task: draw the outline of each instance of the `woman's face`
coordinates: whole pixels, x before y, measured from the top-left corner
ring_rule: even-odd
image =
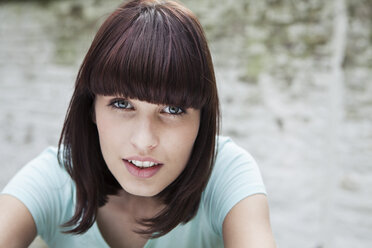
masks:
[[[185,167],[189,159],[198,132],[200,120],[200,110],[190,108],[182,109],[176,106],[158,105],[142,101],[113,96],[105,96],[97,95],[95,99],[95,122],[97,126],[102,154],[109,169],[125,191],[133,195],[150,197],[159,193],[178,177]]]

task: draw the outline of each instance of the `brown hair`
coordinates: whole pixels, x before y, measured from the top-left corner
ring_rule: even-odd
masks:
[[[180,223],[185,223],[194,217],[198,209],[202,193],[207,183],[212,170],[219,123],[219,104],[212,60],[202,28],[196,17],[187,9],[178,3],[171,1],[143,0],[135,0],[119,6],[102,25],[96,35],[78,73],[74,92],[68,110],[59,143],[59,158],[76,184],[77,200],[74,216],[64,226],[74,228],[66,232],[80,234],[88,230],[95,221],[98,209],[107,202],[107,195],[116,194],[121,187],[108,169],[101,153],[97,129],[92,119],[92,111],[95,95],[120,95],[153,103],[173,105],[186,108],[191,107],[201,110],[200,128],[189,161],[181,175],[161,192],[157,195],[167,206],[154,218],[138,221],[148,229],[137,231],[143,234],[152,234],[152,238],[161,236],[169,232]]]

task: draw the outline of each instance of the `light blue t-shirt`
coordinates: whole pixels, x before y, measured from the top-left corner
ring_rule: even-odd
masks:
[[[145,248],[164,248],[168,247],[187,248],[214,248],[223,247],[222,230],[222,225],[225,217],[232,207],[247,196],[259,193],[266,194],[265,188],[258,167],[252,156],[233,142],[229,137],[218,137],[218,151],[213,171],[206,188],[202,195],[201,202],[196,216],[190,221],[183,225],[179,225],[167,234],[159,238],[150,240],[146,243]],[[72,180],[64,168],[57,163],[57,148],[48,148],[37,157],[20,170],[4,189],[2,193],[14,196],[23,202],[29,210],[35,221],[38,233],[50,247],[62,248],[83,247],[109,247],[103,238],[96,223],[85,233],[80,235],[64,234],[60,225],[68,221],[74,215],[76,189]]]

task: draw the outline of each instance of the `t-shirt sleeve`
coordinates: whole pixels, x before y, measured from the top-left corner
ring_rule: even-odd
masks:
[[[57,152],[55,148],[48,148],[42,153],[23,167],[11,180],[3,190],[1,194],[8,194],[13,196],[23,202],[30,212],[35,222],[38,235],[42,236],[43,239],[47,240],[51,238],[61,223],[61,217],[66,209],[63,209],[64,197],[65,190],[61,190],[61,188],[65,188],[68,181],[67,173],[59,165],[57,159]]]
[[[251,155],[246,151],[234,143],[231,139],[223,137],[222,139],[220,136],[218,143],[218,150],[213,171],[205,191],[204,190],[202,201],[206,214],[215,233],[222,237],[222,228],[223,222],[227,214],[238,202],[247,197],[254,194],[266,194],[265,187],[257,164]]]

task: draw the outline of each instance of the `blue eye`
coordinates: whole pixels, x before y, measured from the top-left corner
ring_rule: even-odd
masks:
[[[127,109],[132,108],[132,106],[128,101],[124,100],[116,100],[112,102],[112,104],[115,108],[122,109]]]
[[[184,110],[182,108],[174,106],[168,106],[164,108],[164,112],[174,115],[176,115],[183,114],[184,112]]]

